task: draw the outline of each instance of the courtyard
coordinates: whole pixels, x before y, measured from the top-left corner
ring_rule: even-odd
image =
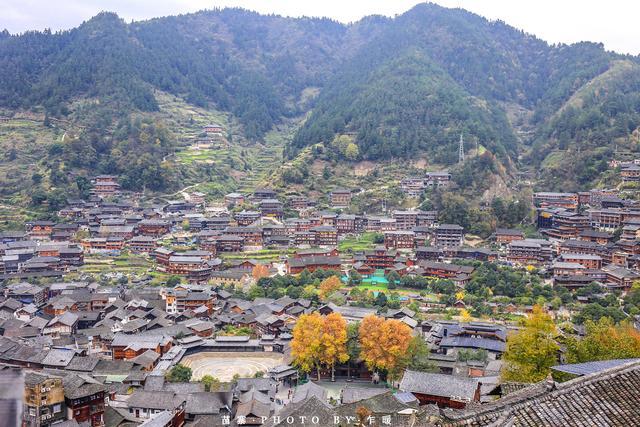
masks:
[[[181,361],[182,364],[192,369],[192,380],[199,380],[206,375],[210,375],[218,379],[222,382],[230,382],[236,373],[239,377],[245,378],[252,377],[258,372],[266,373],[273,367],[284,364],[284,355],[279,353],[265,352],[204,352],[186,356]]]

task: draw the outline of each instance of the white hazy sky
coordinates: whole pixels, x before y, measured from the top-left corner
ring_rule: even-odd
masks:
[[[7,28],[12,34],[31,29],[49,28],[53,30],[73,28],[102,10],[114,11],[128,21],[189,12],[216,7],[241,7],[264,13],[275,13],[288,16],[325,16],[344,22],[355,21],[366,15],[379,14],[390,16],[403,13],[420,1],[414,0],[0,0],[0,29]],[[603,42],[607,49],[637,55],[640,51],[640,1],[634,0],[434,0],[433,2],[449,7],[461,7],[491,19],[500,19],[511,25],[524,30],[552,43],[559,42],[570,43],[580,41],[590,41]]]

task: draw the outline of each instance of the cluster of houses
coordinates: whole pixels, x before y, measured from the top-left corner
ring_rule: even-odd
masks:
[[[463,288],[475,271],[469,260],[536,266],[556,284],[572,290],[597,282],[611,289],[628,290],[640,276],[640,210],[634,202],[620,199],[615,191],[597,190],[581,193],[535,193],[533,199],[541,238],[527,238],[521,230],[496,229],[488,246],[465,246],[465,230],[458,224],[439,224],[437,211],[397,210],[388,215],[352,215],[340,211],[351,204],[352,190],[335,189],[328,194],[329,209],[323,210],[305,196],[282,198],[272,189],[258,189],[251,194],[229,193],[223,206],[207,206],[200,193],[152,207],[110,199],[119,192],[116,176],[101,176],[95,178],[93,196],[89,201],[73,200],[58,213],[62,222],[32,221],[22,231],[0,232],[0,370],[0,376],[16,376],[25,392],[17,406],[23,426],[41,426],[66,422],[70,425],[145,426],[282,425],[282,419],[313,416],[351,424],[359,407],[371,408],[372,425],[428,425],[440,422],[477,426],[494,415],[476,415],[479,407],[493,408],[497,418],[506,416],[500,398],[511,390],[497,381],[508,332],[505,326],[481,322],[425,321],[406,305],[394,310],[351,305],[347,292],[342,305],[289,297],[244,299],[234,296],[231,288],[247,290],[256,283],[256,270],[271,276],[325,270],[339,271],[345,281],[354,271],[369,279],[395,273],[399,275],[446,279]],[[292,329],[300,315],[316,311],[324,315],[338,311],[350,324],[373,314],[401,321],[428,344],[430,373],[407,369],[397,383],[399,393],[370,385],[380,379],[358,359],[335,366],[335,376],[351,380],[335,397],[318,383],[301,381],[303,377],[291,364]],[[202,382],[170,382],[165,375],[174,367],[193,355],[218,352],[266,353],[279,354],[284,362],[258,378],[240,378],[209,391]],[[119,255],[125,250],[150,257],[156,270],[185,279],[175,287],[113,286],[64,279],[67,273],[77,271],[88,257]],[[376,233],[376,243],[366,250],[338,250],[339,242],[366,232]],[[558,385],[547,383],[548,388],[526,392],[517,408],[539,405],[545,393],[562,394]],[[283,256],[269,263],[240,255],[265,248],[282,249]],[[444,173],[431,173],[421,185],[446,185],[451,177]],[[329,379],[332,373],[322,368],[311,375]],[[407,300],[426,304],[419,295],[408,295]],[[286,218],[286,208],[298,211],[296,218]],[[638,371],[636,365],[614,368]]]
[[[636,159],[629,161],[613,160],[609,162],[609,166],[613,168],[619,168],[619,175],[623,183],[635,183],[640,182],[640,159]]]
[[[446,171],[439,171],[437,172],[427,172],[424,177],[409,177],[401,180],[400,187],[403,193],[408,197],[413,197],[411,198],[419,197],[426,189],[433,188],[446,188],[451,182],[451,174]]]
[[[640,228],[640,208],[635,201],[621,199],[615,190],[592,190],[588,192],[570,193],[555,193],[549,192],[533,193],[533,203],[536,209],[536,221],[539,232],[544,238],[526,238],[520,230],[496,230],[495,241],[503,247],[505,260],[514,264],[539,266],[547,271],[556,284],[572,290],[597,282],[613,290],[628,291],[636,280],[640,279],[640,271],[638,261],[640,253],[640,234],[636,233]]]
[[[56,425],[127,426],[306,425],[302,417],[316,417],[320,420],[340,420],[338,425],[352,425],[360,407],[368,408],[371,425],[439,425],[459,419],[476,421],[470,425],[483,425],[483,418],[476,419],[478,410],[508,411],[520,388],[526,390],[517,408],[540,404],[548,392],[558,395],[565,385],[547,381],[543,390],[529,389],[523,384],[499,383],[501,357],[506,348],[507,330],[504,326],[484,322],[418,321],[414,312],[406,307],[380,312],[376,309],[320,303],[287,297],[246,300],[235,298],[222,288],[205,285],[179,285],[174,288],[117,288],[79,282],[35,286],[21,283],[7,285],[0,297],[0,381],[11,377],[23,392],[14,407],[22,426]],[[291,332],[298,316],[315,310],[324,315],[338,311],[350,324],[372,314],[401,321],[429,345],[428,361],[435,367],[426,372],[406,369],[397,383],[398,392],[371,384],[379,379],[358,359],[335,366],[336,377],[351,380],[340,386],[338,395],[329,396],[330,390],[319,383],[300,381],[304,377],[291,363]],[[281,353],[284,363],[268,370],[262,377],[238,378],[209,387],[201,381],[172,382],[166,373],[192,355],[217,353]],[[626,378],[637,375],[638,361],[623,361],[625,365],[598,363],[608,383],[618,375]],[[225,335],[228,326],[252,331],[250,335]],[[328,381],[332,373],[322,368],[317,374]],[[569,399],[586,399],[572,389]],[[576,365],[575,372],[584,372],[586,367]],[[609,404],[609,414],[618,412]],[[549,411],[564,408],[555,404]],[[583,390],[594,389],[591,382]],[[571,365],[558,368],[571,371]],[[614,402],[626,401],[612,396]],[[597,372],[588,378],[600,378]],[[282,424],[291,416],[293,421]]]
[[[223,288],[209,285],[182,284],[172,288],[140,288],[106,287],[84,282],[63,282],[40,285],[19,282],[6,285],[0,295],[0,372],[19,370],[24,386],[21,421],[26,426],[54,425],[62,420],[90,426],[171,425],[221,425],[221,417],[251,425],[270,425],[272,417],[319,399],[328,409],[352,416],[357,403],[374,405],[380,398],[388,407],[383,414],[408,421],[419,409],[421,404],[440,404],[446,407],[461,407],[484,396],[489,399],[489,386],[475,396],[481,382],[495,381],[506,339],[505,327],[485,323],[423,322],[416,320],[416,313],[406,307],[380,312],[376,309],[315,303],[301,298],[257,298],[252,301],[235,298]],[[393,394],[384,388],[372,388],[368,385],[375,378],[362,361],[356,360],[336,366],[335,375],[354,381],[340,392],[339,405],[328,405],[328,391],[313,382],[301,385],[298,371],[290,365],[292,330],[299,315],[314,311],[326,315],[338,311],[350,324],[373,314],[401,321],[429,343],[431,360],[437,367],[440,380],[463,382],[475,385],[471,401],[410,383],[424,373],[409,371],[405,373],[403,393]],[[166,373],[186,357],[196,354],[213,352],[274,352],[283,355],[284,364],[273,368],[261,378],[240,378],[208,391],[202,382],[177,383],[166,380]],[[229,327],[250,331],[251,335],[225,335]],[[332,373],[324,369],[317,374],[328,379]],[[460,357],[484,351],[479,357]]]

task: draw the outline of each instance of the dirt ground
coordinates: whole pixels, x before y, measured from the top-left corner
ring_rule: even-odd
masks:
[[[279,353],[237,352],[207,352],[187,356],[182,359],[180,363],[192,369],[192,380],[198,380],[205,375],[209,374],[223,382],[229,382],[236,373],[242,378],[253,377],[256,372],[260,371],[266,374],[267,371],[276,366],[284,364],[284,355]]]

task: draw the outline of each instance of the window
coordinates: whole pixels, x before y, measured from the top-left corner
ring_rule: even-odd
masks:
[[[57,404],[53,406],[53,411],[54,413],[58,413],[61,412],[61,405],[59,404]]]

